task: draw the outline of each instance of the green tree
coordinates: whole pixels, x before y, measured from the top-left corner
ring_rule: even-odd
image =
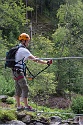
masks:
[[[82,23],[83,17],[81,16],[83,12],[83,3],[79,0],[73,1],[67,0],[66,3],[66,4],[60,6],[60,9],[58,11],[57,16],[59,20],[58,28],[54,34],[53,35],[53,40],[55,44],[54,53],[57,57],[64,56],[83,56],[83,51],[82,47],[83,45],[82,41],[83,33],[82,35],[83,21]],[[82,61],[82,60],[77,61],[75,60],[69,60],[66,66],[66,61],[62,60],[64,61],[59,60],[57,64],[58,69],[57,70],[56,75],[57,73],[57,78],[58,82],[57,87],[57,92],[61,92],[62,89],[62,93],[66,88],[68,83],[69,84],[70,83],[75,85],[76,82],[77,84],[79,73],[78,74],[79,70],[82,74],[82,70],[79,69],[83,68]],[[66,75],[64,75],[64,67],[67,68]],[[75,80],[70,80],[70,77],[74,79]],[[80,61],[80,67],[78,67],[79,63]],[[81,82],[80,80],[79,82]]]
[[[37,76],[34,80],[34,84],[32,84],[32,86],[30,82],[31,90],[31,93],[34,93],[31,95],[35,95],[37,94],[45,96],[43,95],[47,94],[45,93],[52,94],[52,92],[55,92],[56,83],[54,81],[55,78],[53,70],[54,69],[54,65],[51,65],[50,67]],[[33,41],[33,45],[32,47],[34,48],[31,48],[32,52],[33,55],[39,58],[44,58],[48,57],[46,58],[51,58],[53,54],[53,43],[48,39],[42,36],[37,36],[31,41]],[[42,65],[37,63],[33,63],[33,61],[29,60],[27,64],[27,65],[29,69],[32,73],[34,75],[35,75],[40,71],[46,67],[48,65]],[[29,75],[30,75],[28,72],[26,73]]]
[[[74,1],[72,2],[68,0],[66,1],[68,2],[64,5],[61,5],[60,9],[58,11],[57,15],[59,19],[59,25],[64,26],[70,31],[70,39],[68,41],[68,46],[70,50],[70,55],[73,56],[81,56],[83,55],[83,51],[82,47],[83,43],[82,44],[83,32],[82,34],[83,28],[83,20],[82,22],[83,18],[82,16],[83,12],[83,2],[82,4],[81,0],[76,0],[74,3]]]
[[[7,45],[12,44],[10,43],[14,44],[16,39],[17,39],[19,34],[20,34],[21,30],[23,33],[25,30],[25,26],[27,22],[26,15],[26,9],[28,12],[31,8],[28,7],[28,8],[23,4],[21,0],[20,1],[14,0],[15,1],[9,0],[5,1],[1,0],[0,3],[0,28],[2,31],[2,37],[5,39],[6,38],[8,42]]]

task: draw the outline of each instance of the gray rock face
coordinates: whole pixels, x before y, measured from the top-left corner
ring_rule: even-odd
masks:
[[[0,95],[0,99],[2,102],[6,102],[6,99],[9,97],[6,95]]]
[[[61,122],[62,118],[61,120],[61,117],[57,116],[53,116],[49,119],[51,119],[51,122]]]
[[[27,125],[21,121],[15,120],[13,120],[11,121],[6,122],[7,124],[14,125]]]
[[[39,120],[33,118],[33,116],[31,116],[31,115],[24,112],[18,112],[17,115],[17,120],[6,121],[6,119],[4,120],[0,120],[0,124],[5,125],[83,125],[83,116],[75,116],[74,118],[65,120],[62,120],[62,118],[58,116],[52,116],[49,118],[48,119],[46,118],[41,117]],[[5,120],[5,124],[4,122]]]

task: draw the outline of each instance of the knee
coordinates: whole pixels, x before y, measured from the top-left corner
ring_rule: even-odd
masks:
[[[29,93],[29,91],[28,86],[24,86],[26,87],[23,87],[22,96],[23,98],[27,98]]]

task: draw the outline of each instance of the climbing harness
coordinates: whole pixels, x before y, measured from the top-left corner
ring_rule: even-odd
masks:
[[[25,77],[23,76],[17,76],[19,77],[14,77],[14,80],[18,81],[19,80]]]
[[[23,69],[21,71],[21,68],[17,67],[19,66],[15,66],[12,70],[13,70],[14,73],[14,71],[18,73],[19,74],[21,72],[23,72],[25,77],[26,77],[26,70],[29,72],[30,76],[28,76],[28,80],[32,80],[36,77],[42,72],[47,69],[50,65],[51,64],[47,63],[47,66],[36,74],[37,75],[33,75],[33,74],[29,69],[25,63],[24,64],[23,59],[22,61]],[[15,77],[17,76],[13,75],[15,76],[14,79],[14,80],[18,80],[24,78],[23,76]]]

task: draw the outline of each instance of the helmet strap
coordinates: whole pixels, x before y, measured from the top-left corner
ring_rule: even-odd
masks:
[[[25,45],[26,41],[26,40],[22,43],[26,48],[26,43]]]

